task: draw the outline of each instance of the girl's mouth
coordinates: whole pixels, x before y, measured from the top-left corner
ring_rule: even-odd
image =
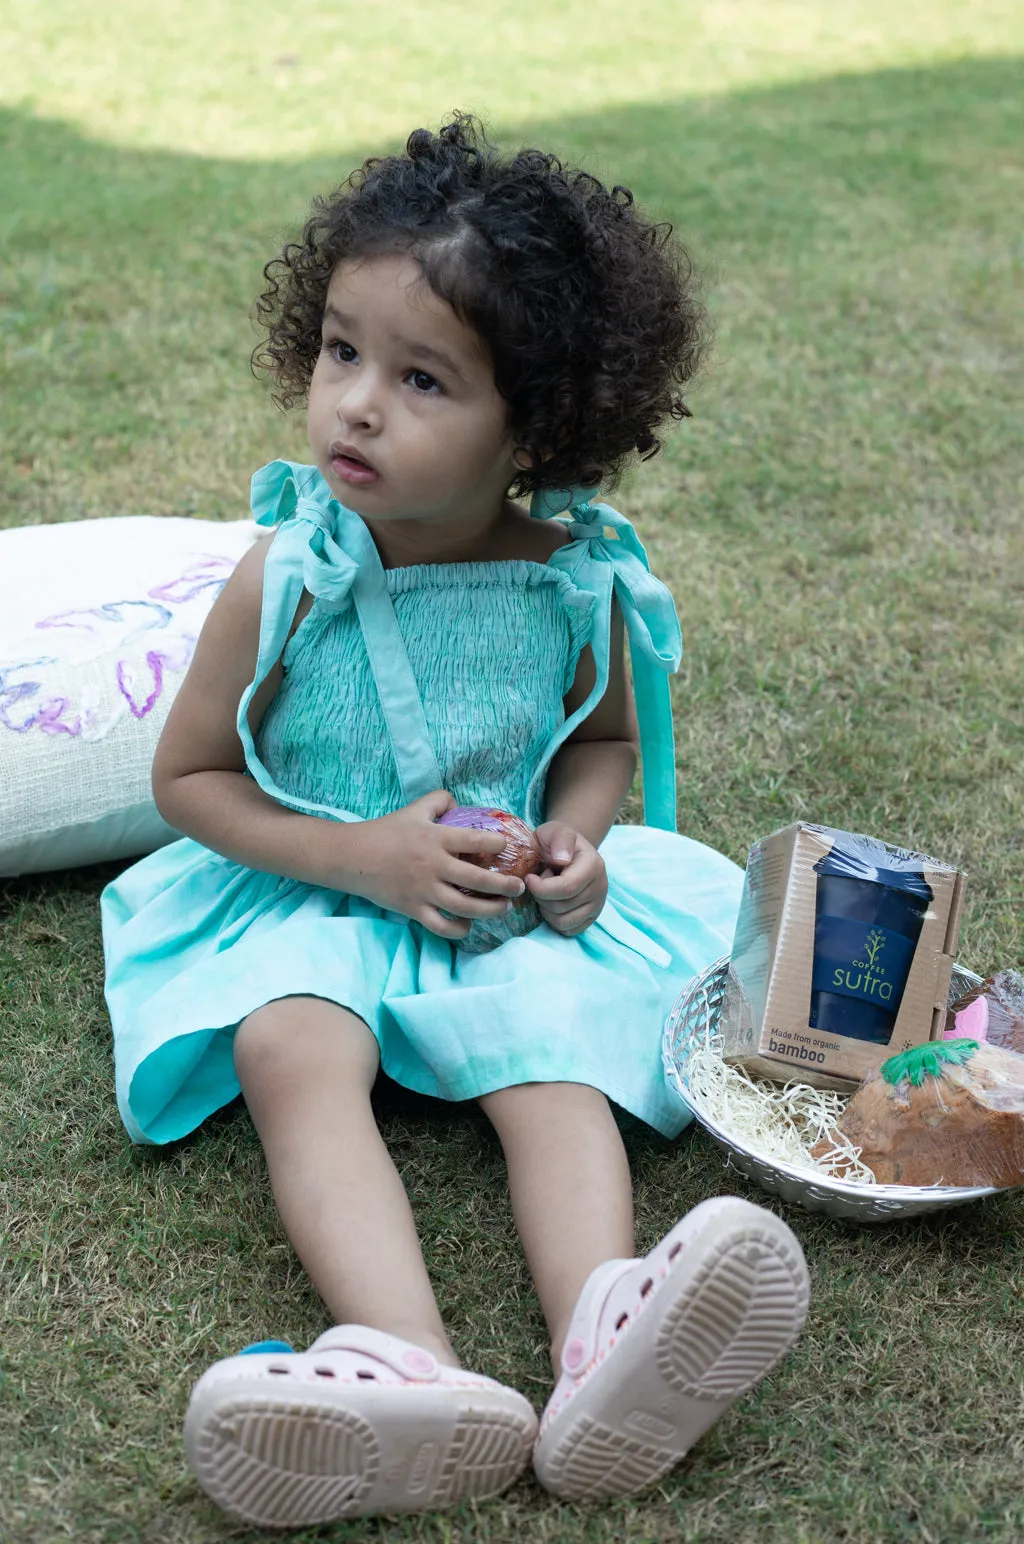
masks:
[[[330,462],[333,473],[340,481],[355,485],[367,484],[378,480],[379,474],[373,467],[354,454],[338,447],[331,447]]]

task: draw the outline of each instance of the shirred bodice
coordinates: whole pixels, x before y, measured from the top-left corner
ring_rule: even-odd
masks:
[[[579,656],[591,635],[594,597],[554,565],[517,561],[421,565],[385,571],[386,585],[422,702],[426,724],[444,787],[461,803],[498,806],[535,821],[541,813],[528,808],[528,789],[535,769],[564,718],[563,699],[573,680]],[[369,818],[389,813],[404,803],[370,662],[354,605],[330,609],[316,602],[284,649],[284,681],[265,716],[257,741],[261,760],[284,793]]]

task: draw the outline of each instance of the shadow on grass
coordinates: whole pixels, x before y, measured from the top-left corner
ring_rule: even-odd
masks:
[[[180,1455],[167,1436],[203,1363],[253,1334],[316,1334],[323,1314],[279,1233],[254,1132],[235,1105],[168,1152],[133,1153],[118,1142],[100,985],[96,895],[119,866],[5,882],[0,917],[26,963],[4,1005],[5,1187],[18,1226],[6,1276],[5,1355],[27,1425],[1,1427],[0,1450],[25,1456],[12,1487],[31,1520],[21,1537],[48,1541],[77,1521],[79,1538],[210,1540],[221,1528],[182,1476]],[[711,1539],[892,1544],[912,1537],[1019,1539],[1024,1533],[1019,1481],[1019,1397],[1012,1369],[1024,1322],[1018,1286],[1024,1231],[1018,1195],[902,1225],[860,1230],[785,1208],[736,1176],[700,1131],[672,1144],[627,1121],[641,1241],[647,1246],[686,1208],[723,1189],[783,1210],[805,1245],[815,1282],[811,1324],[794,1357],[702,1442],[699,1454],[653,1493],[609,1510],[557,1509],[526,1485],[471,1519],[457,1513],[446,1540]],[[246,393],[247,315],[265,261],[301,221],[312,194],[337,182],[372,147],[340,146],[337,157],[261,165],[109,148],[57,123],[0,113],[0,251],[5,262],[0,327],[9,365],[0,466],[0,523],[46,507],[58,519],[97,511],[77,487],[119,458],[145,482],[159,457],[178,451],[159,508],[189,513],[192,446],[201,464],[206,512],[237,514],[237,489],[268,454],[270,417],[234,438],[222,395]],[[676,222],[701,263],[720,268],[727,303],[785,357],[776,373],[802,368],[793,348],[840,316],[852,332],[877,277],[969,233],[984,238],[1003,229],[1021,118],[1018,61],[987,59],[553,119],[500,137],[559,148]],[[543,1328],[530,1302],[504,1193],[500,1150],[484,1118],[382,1085],[378,1105],[421,1224],[433,1279],[469,1358],[539,1390],[545,1378]],[[802,491],[799,509],[764,532],[752,516],[742,539],[787,547],[821,515],[807,489],[808,463],[752,462],[747,489],[755,515],[779,492]],[[748,386],[745,432],[777,437],[769,376]],[[430,1520],[371,1524],[372,1537],[441,1539]],[[850,804],[848,766],[837,756],[830,772],[832,797]],[[754,831],[783,822],[766,801],[749,818]],[[991,831],[981,808],[972,829],[983,851]],[[717,768],[708,758],[701,790],[712,802]],[[881,765],[890,791],[902,788],[900,765]],[[57,958],[69,938],[88,969]],[[873,389],[878,359],[855,361]],[[59,1475],[61,1520],[46,1488]],[[54,470],[55,435],[69,476]]]
[[[0,252],[7,270],[0,299],[0,337],[7,346],[7,427],[0,459],[0,523],[18,523],[21,511],[52,507],[47,519],[92,512],[52,465],[56,435],[64,470],[122,457],[153,477],[143,447],[164,458],[188,425],[200,423],[205,457],[224,422],[223,393],[244,394],[246,359],[253,340],[246,321],[266,260],[297,230],[313,194],[331,188],[366,154],[390,147],[339,143],[337,155],[294,162],[254,163],[127,149],[88,140],[68,125],[0,109]],[[957,219],[977,232],[1002,214],[1023,127],[1018,60],[983,59],[919,69],[831,77],[763,91],[622,107],[510,128],[500,141],[550,145],[609,179],[628,183],[648,208],[673,220],[703,266],[742,286],[774,273],[792,294],[823,263],[837,292],[844,289],[843,252],[899,262],[906,245],[944,239]],[[252,452],[224,427],[213,496],[234,513]],[[191,483],[183,470],[166,512],[189,512]],[[800,304],[785,307],[788,331],[802,324]],[[228,500],[222,483],[235,471]]]
[[[922,68],[833,76],[762,90],[628,106],[538,121],[494,133],[503,149],[526,143],[554,150],[608,179],[628,183],[643,203],[670,215],[718,249],[764,225],[785,250],[793,238],[805,243],[820,228],[844,217],[831,198],[842,198],[849,218],[859,199],[890,197],[915,229],[922,217],[963,208],[965,169],[1013,168],[1020,158],[1022,60],[987,57]],[[0,110],[1,240],[8,253],[37,253],[73,262],[77,250],[105,255],[122,278],[147,277],[155,256],[171,267],[199,273],[232,242],[270,256],[279,235],[301,219],[312,196],[335,185],[366,155],[392,151],[397,145],[339,143],[337,156],[265,163],[132,150],[88,139],[68,125],[4,108]]]

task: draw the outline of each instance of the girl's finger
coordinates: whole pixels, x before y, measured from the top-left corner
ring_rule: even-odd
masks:
[[[547,879],[532,875],[527,877],[527,885],[532,895],[542,904],[552,906],[559,902],[577,904],[597,887],[599,875],[573,874],[571,867],[562,874]]]
[[[538,902],[543,915],[561,920],[569,917],[577,912],[588,911],[595,914],[599,908],[595,897],[589,897],[582,899],[578,896],[568,900],[551,902],[542,901]]]
[[[450,941],[456,941],[465,937],[469,931],[470,923],[456,918],[446,918],[437,907],[427,904],[422,907],[418,920],[431,932]]]
[[[455,886],[507,899],[520,897],[524,892],[523,880],[514,875],[503,874],[494,870],[481,868],[474,864],[454,860],[445,865],[440,876],[446,882]]]
[[[455,807],[456,801],[450,793],[443,789],[439,789],[422,796],[407,807],[414,810],[432,822],[436,822],[439,817]]]
[[[574,936],[584,931],[596,920],[600,913],[593,904],[584,907],[580,907],[559,916],[557,923],[551,922],[558,932],[565,936]]]
[[[570,863],[577,846],[577,834],[573,828],[558,822],[549,822],[537,829],[536,835],[546,859],[560,867],[564,867]]]
[[[509,907],[509,901],[504,897],[486,898],[464,893],[460,888],[441,883],[438,893],[440,907],[460,918],[491,918],[504,915]]]
[[[474,828],[448,827],[439,825],[435,828],[441,832],[445,848],[453,854],[468,853],[490,856],[498,855],[507,845],[507,839],[499,832],[487,831]]]

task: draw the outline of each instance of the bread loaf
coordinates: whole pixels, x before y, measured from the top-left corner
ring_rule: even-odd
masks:
[[[923,1044],[892,1058],[865,1077],[844,1111],[837,1128],[857,1148],[879,1183],[900,1185],[1009,1186],[1024,1182],[1024,1056],[973,1040],[961,1039]],[[813,1150],[828,1150],[828,1139]]]

